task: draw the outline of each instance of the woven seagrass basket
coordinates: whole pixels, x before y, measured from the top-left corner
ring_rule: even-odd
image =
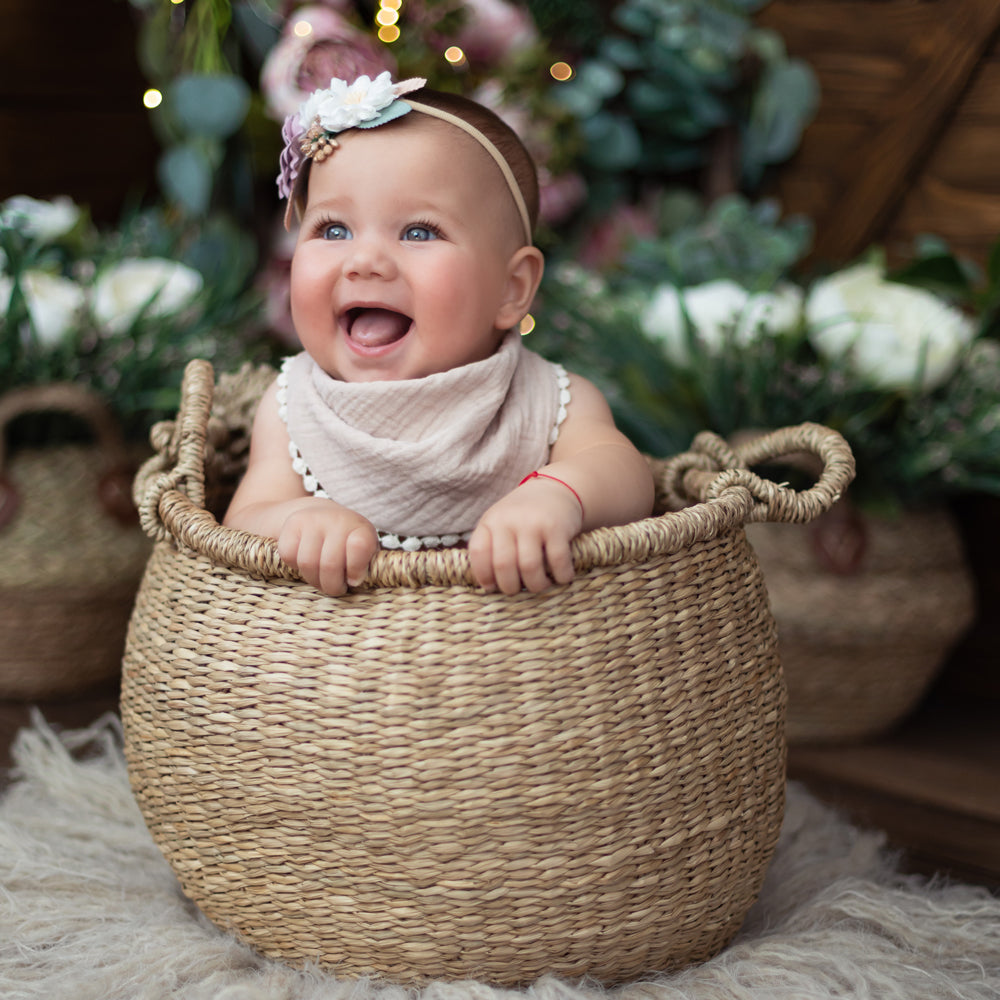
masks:
[[[121,430],[103,399],[87,389],[65,382],[14,389],[0,397],[0,697],[12,699],[56,698],[70,696],[118,677],[129,618],[151,545],[141,528],[129,492],[137,461],[124,442]],[[8,432],[17,421],[54,413],[88,431],[88,440],[42,446],[8,447]]]
[[[975,605],[974,586],[959,533],[951,515],[944,509],[907,511],[894,518],[867,516],[845,504],[841,504],[809,525],[782,531],[779,525],[755,524],[746,529],[767,581],[769,599],[779,632],[779,650],[789,696],[786,731],[789,744],[851,742],[873,739],[891,730],[915,709],[947,660],[949,650],[973,621]]]
[[[261,953],[295,964],[314,962],[345,976],[375,975],[406,983],[471,977],[502,984],[526,983],[546,973],[616,982],[706,959],[730,941],[757,894],[778,836],[784,804],[784,687],[764,584],[742,526],[749,520],[806,521],[831,505],[854,473],[850,451],[839,436],[814,424],[780,431],[738,455],[713,435],[699,437],[691,453],[655,466],[663,502],[688,508],[584,535],[574,543],[577,579],[540,595],[488,595],[473,587],[465,551],[378,553],[364,585],[340,599],[320,594],[278,559],[273,541],[220,527],[205,496],[220,498],[217,481],[237,474],[249,431],[241,379],[222,379],[214,397],[212,368],[202,361],[188,366],[178,421],[153,434],[159,451],[135,481],[144,525],[158,539],[132,617],[124,667],[122,708],[131,781],[149,829],[189,895],[216,924],[237,933]],[[816,450],[826,466],[815,487],[799,493],[758,478],[748,467],[765,455]]]

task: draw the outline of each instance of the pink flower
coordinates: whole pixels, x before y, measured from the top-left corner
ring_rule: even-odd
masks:
[[[314,90],[329,86],[332,78],[352,80],[364,75],[374,78],[383,71],[395,72],[395,62],[385,47],[378,44],[371,36],[355,27],[336,11],[327,7],[313,4],[295,10],[286,23],[283,36],[268,54],[261,72],[261,87],[269,113],[275,120],[283,120],[297,109]],[[298,34],[296,28],[304,23],[311,29],[304,35]]]
[[[470,62],[482,65],[495,65],[505,60],[510,54],[527,48],[539,39],[532,17],[525,7],[502,0],[464,0],[464,23],[454,41],[464,52]]]
[[[655,215],[647,206],[622,204],[593,227],[583,243],[579,261],[585,267],[596,270],[603,270],[617,265],[628,246],[636,239],[650,238],[656,235]]]
[[[283,226],[276,226],[274,232],[270,255],[266,265],[257,278],[257,288],[264,295],[266,325],[270,331],[283,346],[292,350],[301,350],[301,344],[292,322],[290,307],[290,281],[291,259],[295,243],[295,237],[286,232]]]
[[[553,177],[546,169],[539,170],[540,195],[539,220],[549,225],[554,226],[568,219],[587,197],[587,187],[582,177],[575,173],[568,173]]]

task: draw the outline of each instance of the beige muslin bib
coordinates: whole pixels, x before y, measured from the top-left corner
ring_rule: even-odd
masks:
[[[485,360],[413,380],[348,383],[331,378],[305,352],[285,360],[279,380],[278,402],[291,439],[293,463],[309,492],[326,496],[368,518],[380,532],[385,547],[413,548],[454,543],[473,529],[483,513],[532,471],[546,464],[569,400],[568,377],[565,370],[524,347],[519,333],[507,334],[497,352]]]

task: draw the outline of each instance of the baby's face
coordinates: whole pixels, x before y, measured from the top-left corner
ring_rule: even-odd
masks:
[[[330,376],[349,382],[416,378],[486,358],[494,352],[505,330],[521,318],[510,314],[508,264],[520,245],[513,201],[496,166],[474,142],[452,126],[432,121],[411,124],[410,118],[425,117],[411,111],[405,123],[343,133],[339,147],[325,162],[312,164],[307,201],[292,263],[291,300],[293,322],[305,349]]]

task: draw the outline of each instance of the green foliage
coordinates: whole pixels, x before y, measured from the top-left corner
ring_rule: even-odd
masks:
[[[66,380],[89,386],[107,399],[130,436],[141,439],[153,422],[175,413],[179,399],[179,385],[185,363],[194,357],[207,358],[224,370],[236,367],[243,361],[270,357],[258,326],[259,301],[250,284],[258,259],[253,241],[229,220],[215,216],[193,227],[160,208],[130,213],[117,229],[100,231],[82,214],[71,230],[49,235],[33,232],[29,217],[12,209],[9,201],[0,212],[0,393],[24,385]],[[149,262],[157,271],[140,277],[142,288],[124,288],[110,306],[101,304],[99,287],[122,267],[136,261]],[[169,308],[162,301],[168,278],[179,270],[197,289]],[[32,290],[40,275],[47,283],[42,290],[51,297],[59,290],[66,294],[65,314],[53,321],[53,303]]]
[[[813,115],[819,97],[815,79],[808,65],[788,57],[778,35],[755,26],[750,16],[762,3],[725,0],[625,0],[611,11],[612,28],[582,60],[575,78],[555,92],[556,99],[580,121],[586,143],[582,161],[595,174],[631,173],[635,178],[661,179],[703,166],[712,156],[712,138],[726,128],[738,132],[740,143],[739,182],[750,192],[759,185],[766,167],[786,159],[797,147],[803,128]]]
[[[769,289],[802,259],[811,241],[813,225],[804,217],[782,218],[779,205],[772,201],[751,202],[738,194],[719,198],[706,209],[692,192],[679,189],[663,193],[654,206],[658,236],[636,240],[625,255],[622,267],[632,280],[652,285],[668,280],[680,286],[691,286],[727,277],[752,290]]]

